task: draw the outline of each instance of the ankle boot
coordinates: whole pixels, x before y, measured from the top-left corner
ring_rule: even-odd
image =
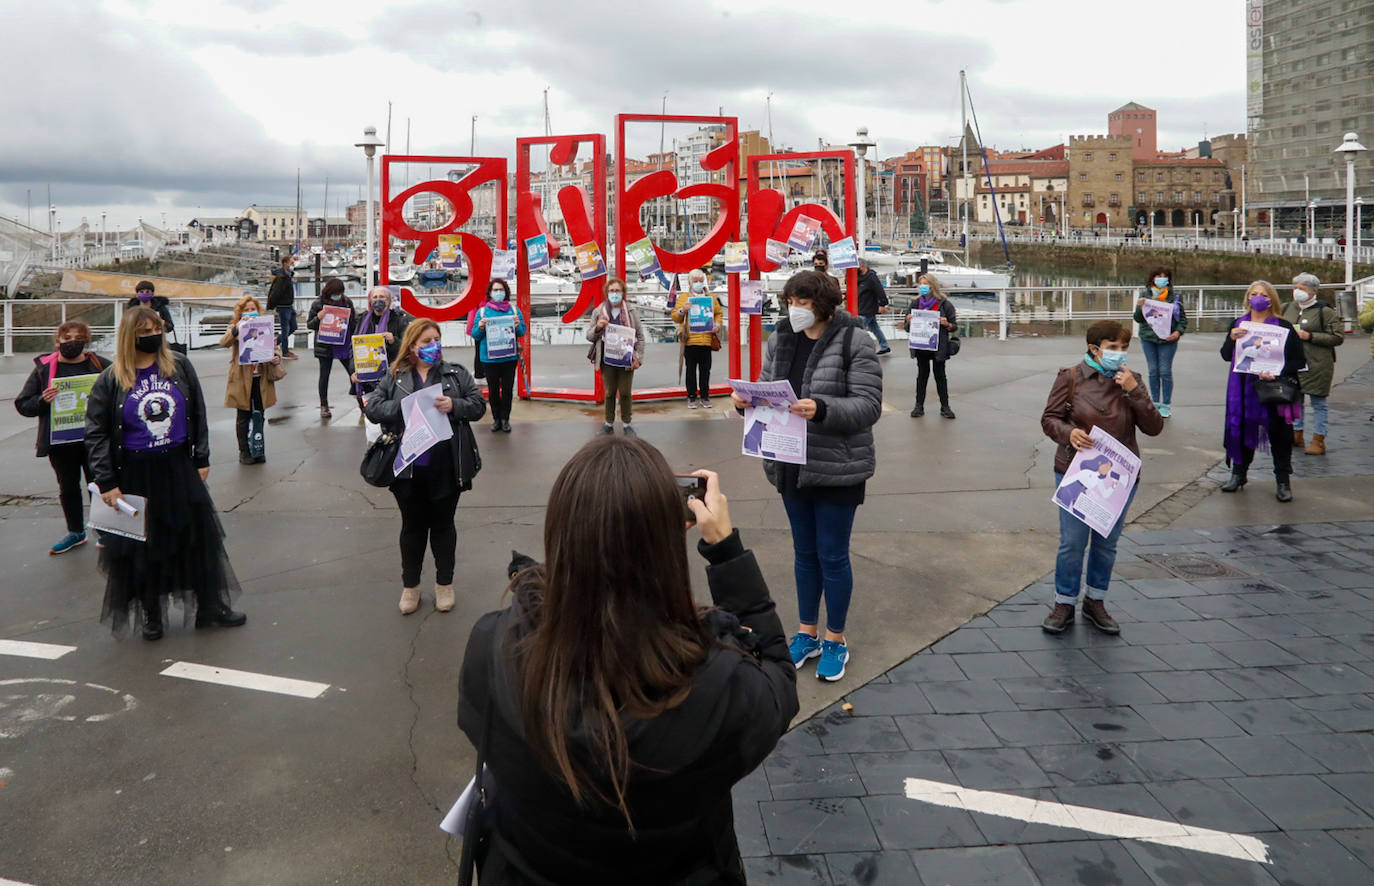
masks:
[[[399,604],[400,611],[404,616],[415,612],[418,608],[420,600],[420,593],[418,587],[408,587],[403,589]]]
[[[1219,489],[1225,493],[1234,493],[1244,486],[1247,481],[1246,470],[1233,468],[1231,476]]]
[[[1286,503],[1293,501],[1293,495],[1289,483],[1289,475],[1276,475],[1276,499],[1280,502]]]
[[[145,641],[156,641],[161,639],[163,635],[163,623],[160,609],[154,608],[144,608],[144,620],[142,628],[142,636]]]
[[[320,412],[321,418],[328,419],[332,417],[332,413],[328,401],[322,400],[320,404]]]
[[[438,612],[447,612],[453,609],[455,602],[455,596],[452,584],[442,585],[436,583],[435,590],[435,607]]]
[[[1294,444],[1295,448],[1305,446],[1304,430],[1298,429],[1293,430]]]
[[[1305,449],[1304,452],[1309,455],[1326,455],[1325,435],[1319,434],[1314,434],[1310,442]]]

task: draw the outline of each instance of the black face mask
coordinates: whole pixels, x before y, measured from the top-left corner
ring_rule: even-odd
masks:
[[[85,350],[86,342],[79,340],[70,340],[58,343],[58,349],[61,356],[67,359],[74,359],[80,356]]]
[[[155,354],[160,351],[163,343],[163,334],[142,335],[138,336],[135,341],[135,347],[137,351],[147,354]]]
[[[379,315],[385,312],[387,308],[387,302],[377,301],[371,304],[373,312]]]

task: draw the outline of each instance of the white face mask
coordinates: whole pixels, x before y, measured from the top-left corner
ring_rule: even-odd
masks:
[[[691,287],[693,292],[700,293],[704,292],[706,287],[704,283],[697,281],[699,282],[693,282]]]
[[[1296,300],[1301,306],[1305,307],[1310,306],[1315,299],[1315,294],[1306,291],[1302,289],[1295,289]]]
[[[622,302],[623,296],[619,291],[614,291],[609,293],[607,299],[610,304],[614,306],[618,306]]]
[[[789,306],[788,313],[790,326],[794,332],[800,333],[814,325],[816,321],[815,313],[809,309],[796,306]]]

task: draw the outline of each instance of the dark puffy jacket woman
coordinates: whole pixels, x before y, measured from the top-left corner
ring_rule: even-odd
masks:
[[[940,407],[941,416],[948,419],[957,418],[950,405],[946,367],[951,355],[950,337],[957,328],[957,312],[954,306],[944,294],[937,279],[931,275],[921,275],[918,279],[917,298],[912,301],[907,314],[899,323],[899,329],[908,330],[911,310],[936,311],[940,313],[937,345],[934,350],[913,347],[909,348],[911,357],[918,362],[918,373],[915,404],[910,414],[912,418],[923,417],[928,382],[933,370]]]
[[[324,284],[321,294],[310,306],[306,328],[317,333],[314,349],[314,353],[319,363],[318,391],[321,417],[328,420],[333,415],[328,399],[329,383],[333,364],[336,360],[343,365],[345,377],[350,379],[350,394],[358,395],[351,382],[352,364],[351,338],[356,330],[359,318],[353,301],[344,294],[345,288],[341,280],[334,278]],[[319,342],[318,336],[322,312],[326,306],[347,309],[348,315],[343,344]],[[359,397],[360,410],[363,405]]]

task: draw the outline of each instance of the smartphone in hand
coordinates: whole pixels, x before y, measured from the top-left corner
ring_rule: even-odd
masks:
[[[685,520],[689,523],[695,523],[696,516],[687,504],[693,498],[704,501],[707,483],[706,478],[697,476],[678,474],[675,478],[682,496]]]

